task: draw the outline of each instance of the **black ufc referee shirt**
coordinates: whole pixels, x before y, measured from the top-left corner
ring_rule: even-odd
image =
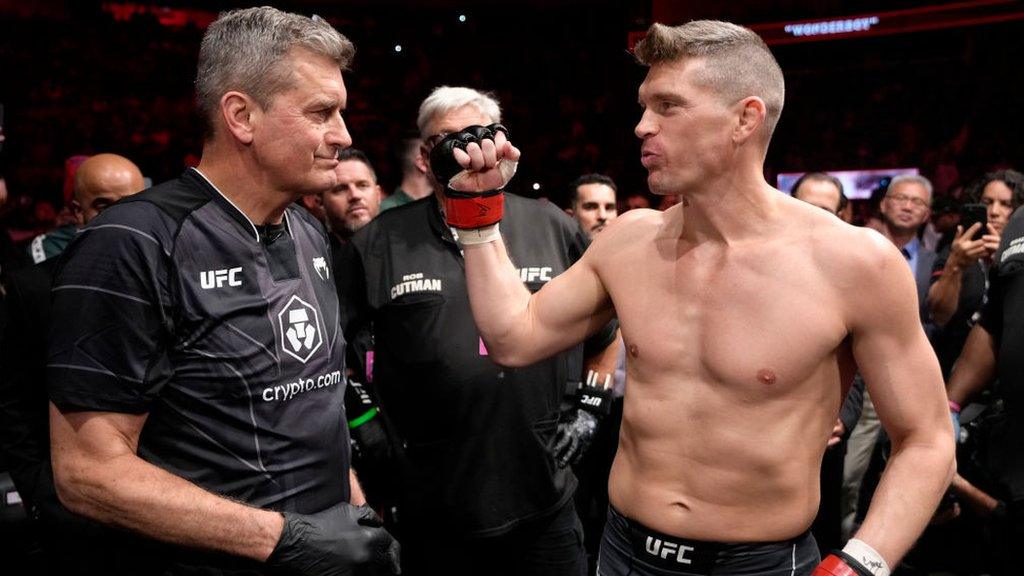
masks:
[[[524,368],[506,368],[493,363],[480,337],[470,311],[462,254],[433,196],[386,211],[352,238],[351,275],[363,285],[344,297],[353,297],[357,323],[372,322],[374,338],[373,384],[382,406],[405,445],[400,466],[399,518],[404,530],[430,534],[442,522],[446,528],[442,535],[483,537],[501,535],[524,522],[556,512],[570,499],[576,484],[570,470],[558,468],[550,450],[567,381],[579,381],[582,370],[582,345]],[[534,291],[569,267],[587,248],[587,240],[576,222],[552,205],[506,193],[505,215],[500,225],[510,255],[525,284]],[[603,346],[615,336],[613,327]]]
[[[209,491],[262,508],[311,514],[348,499],[348,438],[343,409],[344,340],[340,332],[339,309],[324,228],[301,209],[289,206],[284,216],[285,232],[272,242],[261,237],[255,226],[195,169],[180,177],[128,198],[107,209],[76,237],[65,253],[53,287],[53,325],[47,371],[50,398],[61,410],[148,413],[137,451],[142,458]]]

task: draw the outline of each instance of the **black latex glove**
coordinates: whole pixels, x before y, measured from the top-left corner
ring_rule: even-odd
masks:
[[[399,545],[383,527],[380,518],[367,506],[357,507],[347,503],[342,503],[319,513],[307,515],[284,512],[285,524],[280,540],[267,561],[268,565],[282,573],[309,576],[389,575],[400,574],[399,559]]]
[[[561,468],[577,464],[589,446],[598,428],[598,420],[595,416],[584,410],[577,410],[573,419],[559,423],[556,433],[553,451],[557,464]]]

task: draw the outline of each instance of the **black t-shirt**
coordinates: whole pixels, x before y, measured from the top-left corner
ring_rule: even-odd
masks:
[[[343,410],[344,346],[326,236],[322,226],[301,210],[290,207],[285,214],[286,232],[271,242],[259,236],[253,224],[195,170],[179,178],[117,203],[92,222],[67,249],[53,286],[53,324],[47,373],[50,398],[63,411],[90,410],[148,415],[138,444],[140,457],[207,490],[261,508],[308,513],[320,511],[348,498],[348,441]]]
[[[383,408],[405,445],[401,468],[400,521],[409,529],[421,532],[435,531],[440,521],[454,537],[499,535],[521,523],[556,511],[571,497],[576,481],[569,471],[558,468],[550,452],[566,382],[581,378],[582,346],[524,368],[504,368],[490,361],[470,312],[462,253],[442,219],[433,196],[386,211],[354,236],[351,268],[365,279],[364,289],[345,296],[362,300],[363,311],[354,315],[373,322],[374,340],[373,384]],[[584,251],[588,243],[577,224],[554,206],[507,194],[505,216],[500,225],[511,258],[527,286],[534,291],[569,267]]]
[[[998,395],[1005,400],[1006,420],[993,436],[994,443],[992,456],[988,459],[996,477],[1014,500],[1024,500],[1024,210],[1018,209],[1011,218],[1003,232],[1001,244],[990,272],[990,283],[987,301],[983,307],[979,322],[995,339],[997,351],[997,365]]]

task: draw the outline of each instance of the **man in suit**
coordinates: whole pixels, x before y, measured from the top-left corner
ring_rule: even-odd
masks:
[[[7,296],[3,303],[11,317],[0,338],[0,447],[17,490],[38,527],[40,540],[44,549],[60,549],[62,554],[44,554],[48,573],[85,573],[101,567],[89,563],[94,556],[89,551],[75,546],[79,531],[97,529],[67,511],[59,502],[54,490],[50,459],[45,372],[48,328],[51,320],[50,291],[54,271],[60,258],[50,258],[34,266],[13,271],[5,280]],[[88,159],[80,166],[75,178],[73,209],[80,229],[117,200],[140,191],[144,188],[143,176],[138,167],[128,159],[114,154],[99,154]],[[70,548],[77,551],[72,554],[66,553]]]
[[[900,250],[914,274],[917,289],[919,314],[926,333],[931,338],[933,329],[925,304],[932,268],[937,254],[925,247],[918,237],[918,230],[930,219],[933,188],[929,179],[919,175],[900,175],[892,179],[880,204],[880,211],[883,223],[882,232]],[[870,394],[865,393],[862,415],[848,442],[844,468],[843,493],[843,533],[848,537],[855,529],[854,522],[861,482],[866,471],[881,428]]]

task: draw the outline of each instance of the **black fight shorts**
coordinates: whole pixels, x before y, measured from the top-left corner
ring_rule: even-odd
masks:
[[[624,517],[609,506],[608,517],[601,544],[596,576],[709,576],[713,575],[750,576],[805,576],[810,574],[820,561],[817,545],[809,531],[793,539],[781,542],[733,543],[727,544],[692,540],[661,534]]]

